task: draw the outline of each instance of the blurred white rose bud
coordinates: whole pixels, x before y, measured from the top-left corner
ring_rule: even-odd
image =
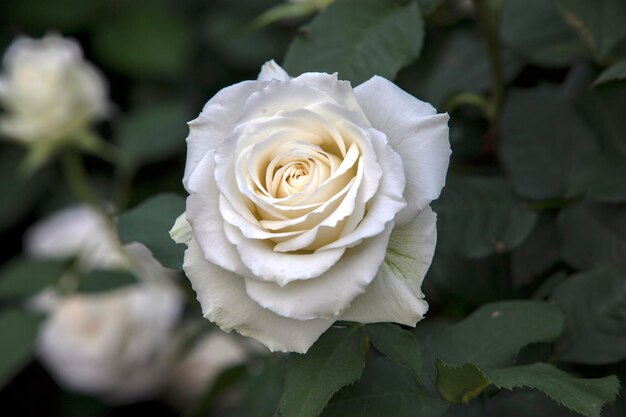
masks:
[[[182,358],[170,379],[168,390],[168,398],[182,409],[186,409],[213,385],[217,377],[228,368],[245,362],[248,355],[247,341],[234,334],[228,334],[215,330],[202,337],[188,353]]]
[[[97,269],[122,269],[129,270],[142,280],[169,282],[174,278],[175,272],[162,266],[145,246],[139,243],[132,243],[124,246],[125,258],[118,249],[120,244],[116,235],[109,228],[105,220],[93,209],[86,205],[82,205],[64,209],[54,213],[33,225],[25,234],[24,243],[24,250],[29,256],[46,259],[65,259],[75,257],[79,268],[86,271]]]
[[[60,384],[68,389],[97,396],[111,402],[120,403],[146,399],[156,395],[164,388],[175,366],[180,342],[177,324],[183,305],[182,295],[172,281],[174,272],[162,266],[142,244],[134,243],[124,246],[125,257],[121,253],[116,237],[101,217],[87,205],[62,210],[32,226],[25,236],[25,252],[33,257],[63,259],[76,256],[78,268],[86,271],[94,269],[127,269],[140,279],[140,283],[93,295],[78,294],[63,297],[48,290],[33,298],[34,307],[50,313],[39,335],[38,353],[46,367]]]
[[[179,345],[174,328],[182,307],[180,295],[170,287],[155,283],[145,283],[95,295],[76,295],[65,298],[56,307],[43,326],[38,340],[38,354],[44,364],[58,382],[67,389],[96,396],[113,403],[123,403],[147,399],[157,395],[165,386],[174,366]]]
[[[4,56],[4,72],[0,77],[0,104],[4,109],[4,114],[0,119],[0,134],[14,140],[27,144],[42,142],[57,142],[78,135],[90,123],[105,116],[108,108],[106,82],[97,69],[83,58],[81,46],[75,41],[52,33],[38,40],[21,36],[10,45]]]
[[[24,250],[28,255],[39,258],[56,259],[63,259],[76,257],[80,267],[86,270],[97,268],[117,268],[122,266],[124,261],[116,249],[115,237],[108,227],[104,219],[94,210],[85,204],[61,210],[40,221],[34,225],[26,232],[24,242]]]

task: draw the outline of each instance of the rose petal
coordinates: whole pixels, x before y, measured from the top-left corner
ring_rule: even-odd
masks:
[[[264,307],[282,316],[303,320],[318,318],[335,318],[345,310],[356,297],[363,293],[374,278],[384,258],[393,224],[391,221],[382,233],[365,241],[359,246],[349,249],[339,261],[325,273],[314,279],[303,281],[294,281],[282,287],[272,284],[249,279],[245,279],[246,291],[250,297]]]
[[[358,207],[367,205],[367,213],[361,221],[357,215],[352,218],[360,220],[352,231],[346,234],[336,241],[318,249],[317,253],[323,251],[340,247],[351,247],[359,243],[364,239],[381,233],[389,222],[406,206],[406,202],[402,196],[405,180],[403,166],[400,156],[389,147],[383,134],[374,129],[369,129],[373,147],[373,152],[378,158],[378,164],[382,173],[377,192],[370,201],[364,200]],[[362,199],[369,196],[361,196]]]
[[[287,81],[291,79],[288,73],[279,65],[272,59],[272,60],[266,62],[262,67],[260,72],[258,76],[258,81],[267,81],[276,80]]]
[[[193,232],[189,223],[186,218],[186,213],[184,212],[179,216],[178,216],[173,226],[169,232],[170,237],[178,244],[187,244],[193,237]]]
[[[263,88],[249,95],[246,101],[243,112],[238,121],[239,124],[251,120],[273,116],[280,112],[301,109],[313,103],[322,102],[335,101],[325,92],[308,85],[295,84],[291,81],[286,81],[272,80]]]
[[[319,253],[299,254],[274,252],[273,247],[273,242],[246,238],[237,227],[225,223],[224,228],[228,240],[236,246],[240,259],[253,273],[244,275],[260,280],[272,282],[282,286],[296,280],[304,280],[316,278],[331,268],[342,256],[346,249],[340,248]]]
[[[333,101],[338,104],[357,113],[359,118],[360,124],[369,128],[369,124],[363,112],[350,82],[338,79],[337,73],[330,74],[324,73],[311,73],[304,73],[299,76],[292,79],[293,84],[300,84],[316,88],[332,97]]]
[[[267,82],[255,81],[244,81],[221,90],[207,102],[199,116],[194,120],[188,123],[190,128],[189,135],[186,140],[188,145],[186,165],[182,184],[187,188],[187,183],[191,174],[197,165],[207,152],[216,148],[227,138],[232,131],[236,121],[242,113],[244,105],[251,94],[267,85]]]
[[[189,196],[186,203],[186,217],[192,228],[193,234],[206,259],[230,271],[243,275],[250,273],[242,263],[235,247],[227,240],[224,232],[223,221],[219,210],[218,191],[214,176],[214,164],[213,151],[209,151],[197,166],[189,180],[189,188],[200,191]]]
[[[444,185],[451,152],[449,143],[447,122],[449,118],[447,114],[437,114],[432,106],[415,98],[384,78],[376,76],[355,88],[355,93],[366,115],[374,128],[386,134],[390,145],[402,158],[407,180],[404,196],[408,205],[396,218],[396,224],[403,225],[409,223],[420,210],[438,197]]]
[[[296,352],[305,353],[324,331],[332,325],[333,321],[320,319],[303,321],[283,317],[261,307],[247,296],[243,279],[205,260],[199,247],[196,242],[192,239],[185,254],[184,269],[196,292],[205,317],[219,325],[226,333],[234,329],[243,335],[252,337],[264,344],[272,351]]]
[[[421,289],[422,282],[431,263],[436,243],[436,215],[428,205],[420,213],[409,225],[402,227],[396,227],[391,235],[386,257],[376,277],[363,294],[358,297],[340,319],[364,323],[383,322],[395,322],[410,326],[415,326],[416,322],[422,319],[428,308]]]

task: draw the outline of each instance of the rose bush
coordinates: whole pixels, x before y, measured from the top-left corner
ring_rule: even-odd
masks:
[[[8,49],[4,57],[5,72],[0,78],[0,102],[7,114],[0,118],[0,133],[17,141],[29,144],[42,141],[47,142],[65,139],[84,128],[87,124],[104,116],[109,106],[106,97],[107,88],[105,80],[97,69],[83,58],[80,46],[77,42],[51,34],[39,40],[22,37],[14,41]]]
[[[178,219],[171,233],[176,242],[188,244],[183,267],[196,292],[205,316],[226,331],[234,329],[267,345],[271,350],[305,352],[335,320],[370,322],[394,322],[414,326],[428,309],[420,284],[431,262],[436,242],[436,217],[428,204],[439,195],[444,184],[450,155],[446,114],[437,114],[433,106],[416,99],[382,77],[375,77],[353,89],[349,82],[339,80],[336,74],[308,73],[292,78],[273,61],[264,64],[257,81],[247,81],[222,89],[205,106],[198,118],[189,123],[188,152],[183,182],[189,193],[185,214]]]

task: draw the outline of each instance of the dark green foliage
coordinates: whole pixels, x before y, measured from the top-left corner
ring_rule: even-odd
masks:
[[[317,16],[299,37],[295,39],[286,55],[284,64],[286,69],[294,76],[306,71],[339,72],[339,78],[350,80],[355,86],[376,75],[391,79],[402,68],[417,58],[422,46],[423,28],[421,13],[415,2],[404,0],[339,0]]]
[[[169,231],[174,224],[175,219],[185,211],[185,199],[181,196],[173,194],[161,194],[144,201],[139,205],[120,215],[118,222],[121,242],[128,243],[136,241],[145,244],[153,254],[164,266],[178,270],[182,269],[182,255],[185,249],[184,245],[178,245],[169,237]]]

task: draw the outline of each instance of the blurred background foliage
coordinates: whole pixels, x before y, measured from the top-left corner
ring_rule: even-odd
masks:
[[[115,107],[113,116],[99,127],[101,134],[125,150],[130,161],[119,168],[95,158],[87,158],[88,171],[101,192],[124,212],[160,192],[184,195],[181,180],[185,158],[186,122],[194,118],[207,100],[221,88],[256,76],[262,63],[274,57],[293,75],[306,71],[337,71],[356,85],[377,73],[394,80],[405,90],[451,115],[452,162],[446,188],[433,206],[439,217],[439,247],[423,287],[431,309],[417,330],[420,343],[439,326],[468,316],[483,304],[506,299],[549,299],[565,311],[565,332],[552,348],[533,343],[521,352],[517,363],[548,358],[580,376],[626,375],[626,6],[622,0],[478,0],[473,3],[459,0],[339,0],[316,17],[286,18],[255,29],[254,19],[278,4],[276,0],[7,0],[0,3],[0,51],[20,34],[38,37],[52,30],[79,40],[87,58],[105,73]],[[17,331],[0,315],[1,357],[16,353],[20,367],[0,375],[0,414],[10,416],[128,416],[146,412],[155,417],[179,415],[172,407],[159,400],[117,407],[61,390],[36,361],[26,366],[31,351],[17,351],[36,335],[37,323],[25,318]],[[1,277],[16,273],[10,260],[21,253],[22,233],[37,219],[73,201],[54,162],[29,179],[17,174],[23,150],[3,142],[0,148],[0,226],[3,244]],[[273,416],[282,391],[284,358],[272,355],[243,370],[236,367],[224,373],[213,388],[192,409],[192,415]],[[569,416],[574,414],[534,391],[524,389],[478,398],[467,406],[452,406],[447,416]],[[237,400],[220,410],[216,397],[237,386]],[[626,415],[624,395],[601,415],[609,417]],[[12,364],[2,358],[0,371]]]

